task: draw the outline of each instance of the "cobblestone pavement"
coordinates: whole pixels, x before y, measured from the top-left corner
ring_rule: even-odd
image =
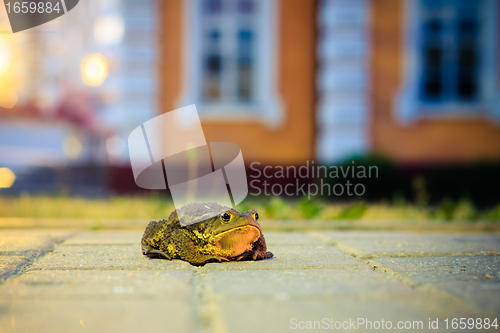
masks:
[[[275,258],[257,262],[237,262],[209,264],[198,268],[181,261],[151,260],[141,254],[140,245],[141,231],[109,230],[93,231],[0,229],[0,332],[274,332],[298,331],[302,328],[336,328],[340,331],[364,330],[391,323],[392,330],[400,326],[427,332],[431,323],[438,319],[438,331],[451,331],[452,318],[488,318],[492,321],[500,316],[500,234],[471,234],[339,231],[265,232],[269,250],[275,254]]]

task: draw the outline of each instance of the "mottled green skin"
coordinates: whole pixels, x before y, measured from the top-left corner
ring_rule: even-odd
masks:
[[[176,211],[172,212],[168,219],[155,222],[150,222],[145,231],[141,241],[143,254],[151,258],[174,259],[180,259],[195,265],[202,265],[209,262],[217,262],[237,260],[259,260],[273,257],[272,253],[268,252],[264,236],[259,225],[255,219],[256,210],[251,210],[241,213],[231,208],[214,203],[187,204],[179,210],[186,221],[192,221],[209,212],[214,216],[197,223],[181,226]],[[222,213],[228,213],[232,218],[227,222],[220,217]]]

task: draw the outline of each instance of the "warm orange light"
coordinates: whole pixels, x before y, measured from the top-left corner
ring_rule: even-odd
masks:
[[[9,109],[14,107],[18,99],[18,95],[11,89],[7,88],[4,91],[0,90],[0,107],[7,108]]]
[[[92,86],[98,86],[102,84],[107,77],[108,69],[108,64],[106,59],[100,54],[93,54],[88,56],[82,61],[81,70],[82,77],[85,83]]]
[[[15,174],[9,169],[7,168],[0,168],[0,188],[10,188],[13,184],[16,178]]]
[[[13,56],[12,52],[8,44],[4,41],[2,37],[0,35],[0,76],[7,71],[8,67],[12,64],[11,63]]]
[[[11,67],[13,59],[12,45],[10,45],[6,39],[0,35],[0,108],[12,108],[17,103],[18,97],[13,88],[12,72]]]

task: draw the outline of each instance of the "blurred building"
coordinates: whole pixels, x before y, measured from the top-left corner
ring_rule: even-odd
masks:
[[[87,194],[105,193],[109,184],[106,177],[110,165],[124,165],[128,160],[126,141],[128,135],[133,128],[157,114],[157,31],[156,0],[90,0],[79,2],[75,9],[51,22],[12,35],[4,5],[0,5],[0,105],[0,167],[11,168],[18,177],[11,191],[46,192],[66,190]]]
[[[371,57],[372,92],[371,96],[370,143],[373,151],[379,152],[401,162],[422,163],[444,162],[449,163],[498,160],[500,156],[500,112],[498,36],[499,32],[499,6],[497,1],[486,0],[470,1],[457,0],[381,1],[371,1],[371,34],[372,38]]]
[[[499,3],[494,0],[156,0],[86,0],[62,17],[24,33],[0,35],[0,129],[0,164],[122,166],[130,179],[126,141],[131,130],[155,115],[194,103],[200,112],[207,141],[227,141],[237,143],[242,149],[246,163],[259,162],[263,165],[301,165],[312,159],[325,163],[337,163],[352,157],[374,153],[382,155],[401,165],[449,164],[478,161],[498,161],[500,157],[500,112],[498,36]],[[0,12],[0,28],[9,29],[5,12]]]
[[[383,0],[261,1],[189,0],[161,2],[161,111],[165,112],[195,102],[203,118],[208,141],[233,141],[241,146],[247,160],[271,164],[300,164],[315,157],[324,162],[336,162],[352,156],[375,152],[401,163],[424,164],[445,162],[450,163],[500,159],[500,98],[498,80],[498,24],[499,6],[495,0],[466,1],[462,0]]]
[[[161,23],[161,110],[165,112],[183,105],[195,103],[201,116],[207,141],[227,141],[236,143],[241,147],[246,163],[254,161],[270,164],[300,164],[314,157],[315,142],[316,70],[316,28],[317,9],[315,1],[273,1],[251,0],[229,1],[224,0],[192,1],[181,1],[176,0],[162,2],[160,7]]]

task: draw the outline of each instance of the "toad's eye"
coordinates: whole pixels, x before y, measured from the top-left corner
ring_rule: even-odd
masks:
[[[228,222],[231,218],[231,216],[227,213],[223,213],[221,216],[221,217],[224,222]]]
[[[256,212],[254,216],[254,219],[257,221],[259,218],[259,214]]]

